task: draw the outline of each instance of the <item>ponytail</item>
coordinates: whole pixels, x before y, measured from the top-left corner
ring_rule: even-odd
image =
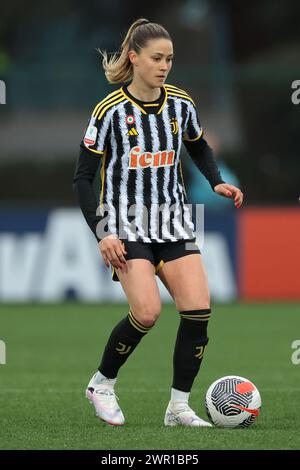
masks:
[[[164,38],[171,41],[170,35],[161,25],[154,23],[150,23],[147,19],[142,18],[137,20],[131,25],[121,46],[120,53],[115,53],[109,57],[106,51],[99,51],[103,58],[102,63],[108,82],[112,84],[130,82],[133,78],[133,67],[128,55],[129,50],[133,50],[138,54],[142,48],[146,46],[147,42],[152,39],[157,39]]]

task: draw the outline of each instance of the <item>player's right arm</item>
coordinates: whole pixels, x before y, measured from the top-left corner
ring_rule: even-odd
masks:
[[[98,242],[100,251],[106,265],[110,263],[116,268],[122,268],[126,262],[124,255],[126,252],[123,243],[119,240],[115,234],[110,234],[102,239],[97,235],[97,224],[102,218],[96,214],[97,210],[97,202],[93,188],[93,183],[95,175],[101,162],[101,158],[104,154],[107,141],[110,131],[110,115],[103,113],[99,113],[99,105],[97,105],[93,112],[83,138],[80,145],[80,151],[76,166],[73,182],[73,186],[78,198],[79,204],[85,219],[95,236]]]

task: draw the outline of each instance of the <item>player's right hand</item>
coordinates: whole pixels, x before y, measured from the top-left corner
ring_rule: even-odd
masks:
[[[124,256],[127,254],[124,243],[120,240],[119,240],[117,236],[112,234],[106,237],[99,242],[99,246],[100,252],[107,267],[109,267],[109,262],[116,269],[120,268],[121,269],[126,266],[126,260]]]

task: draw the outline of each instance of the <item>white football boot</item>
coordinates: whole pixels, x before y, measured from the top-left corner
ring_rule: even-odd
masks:
[[[187,402],[171,402],[170,400],[165,414],[164,423],[165,426],[175,426],[179,425],[197,427],[212,427],[212,424],[198,417],[194,411],[190,408]]]
[[[125,421],[124,416],[118,404],[116,395],[114,391],[114,387],[115,379],[109,379],[95,380],[97,373],[92,377],[89,383],[86,390],[86,396],[89,400],[94,406],[96,411],[96,415],[102,420],[111,425],[119,426],[123,425]]]

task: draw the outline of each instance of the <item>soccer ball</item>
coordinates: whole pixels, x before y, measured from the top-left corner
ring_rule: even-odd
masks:
[[[215,425],[221,427],[247,427],[252,424],[260,413],[261,401],[260,393],[253,383],[247,379],[239,376],[225,376],[213,382],[207,391],[205,401],[206,412],[211,422]]]

